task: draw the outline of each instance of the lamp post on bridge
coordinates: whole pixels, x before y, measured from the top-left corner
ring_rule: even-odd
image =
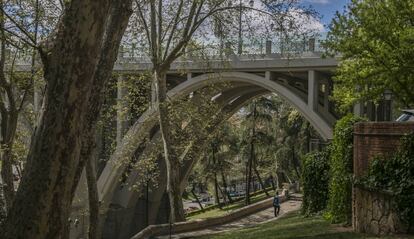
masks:
[[[393,94],[392,91],[388,90],[385,90],[383,94],[384,102],[384,120],[387,121],[391,121],[392,117],[392,98]]]

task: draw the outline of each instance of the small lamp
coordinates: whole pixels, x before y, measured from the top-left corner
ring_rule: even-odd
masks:
[[[393,91],[391,91],[387,89],[387,90],[384,91],[383,96],[384,100],[390,101],[392,98],[392,94],[393,96],[392,92]]]

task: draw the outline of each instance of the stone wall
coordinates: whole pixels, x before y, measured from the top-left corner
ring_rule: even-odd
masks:
[[[370,162],[375,155],[385,155],[393,152],[398,148],[401,136],[414,132],[414,123],[380,122],[369,122],[367,123],[359,123],[355,125],[354,132],[354,177],[359,178],[365,175],[368,170]],[[393,202],[392,194],[389,192],[374,192],[366,189],[360,186],[354,186],[353,191],[353,227],[355,231],[360,232],[371,233],[381,235],[401,232],[403,228],[392,206]]]
[[[373,192],[360,188],[354,188],[354,197],[358,200],[355,200],[354,205],[354,209],[357,213],[355,218],[353,227],[356,231],[361,232],[366,232],[378,235],[384,235],[391,234],[397,232],[401,230],[401,226],[399,222],[398,217],[392,207],[393,202],[392,195],[384,192]]]

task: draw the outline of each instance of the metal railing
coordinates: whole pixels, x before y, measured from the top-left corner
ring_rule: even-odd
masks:
[[[273,41],[262,39],[247,39],[243,41],[243,51],[240,57],[264,58],[269,56],[278,57],[299,57],[308,52],[315,52],[320,53],[324,51],[320,43],[322,39],[313,38],[300,41]],[[178,62],[211,60],[218,59],[227,59],[231,56],[237,55],[237,42],[227,42],[223,44],[215,43],[200,45],[196,50],[190,50],[182,57],[176,60]],[[127,63],[150,63],[149,50],[145,47],[130,47],[120,46],[117,62],[118,64]],[[13,52],[8,49],[6,53],[8,60],[8,65],[13,65],[27,66],[31,65],[32,53]],[[41,61],[37,58],[37,62]]]

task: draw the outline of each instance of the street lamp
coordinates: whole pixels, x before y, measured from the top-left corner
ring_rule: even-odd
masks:
[[[383,95],[385,112],[384,113],[384,120],[387,121],[391,121],[392,109],[392,98],[393,94],[392,91],[387,89],[387,90],[384,91]]]
[[[240,0],[239,3],[239,28],[238,45],[238,54],[241,55],[243,50],[242,43],[243,45],[242,38],[242,17],[243,7],[242,0]],[[252,7],[254,6],[254,0],[250,0],[249,2],[249,6]]]

